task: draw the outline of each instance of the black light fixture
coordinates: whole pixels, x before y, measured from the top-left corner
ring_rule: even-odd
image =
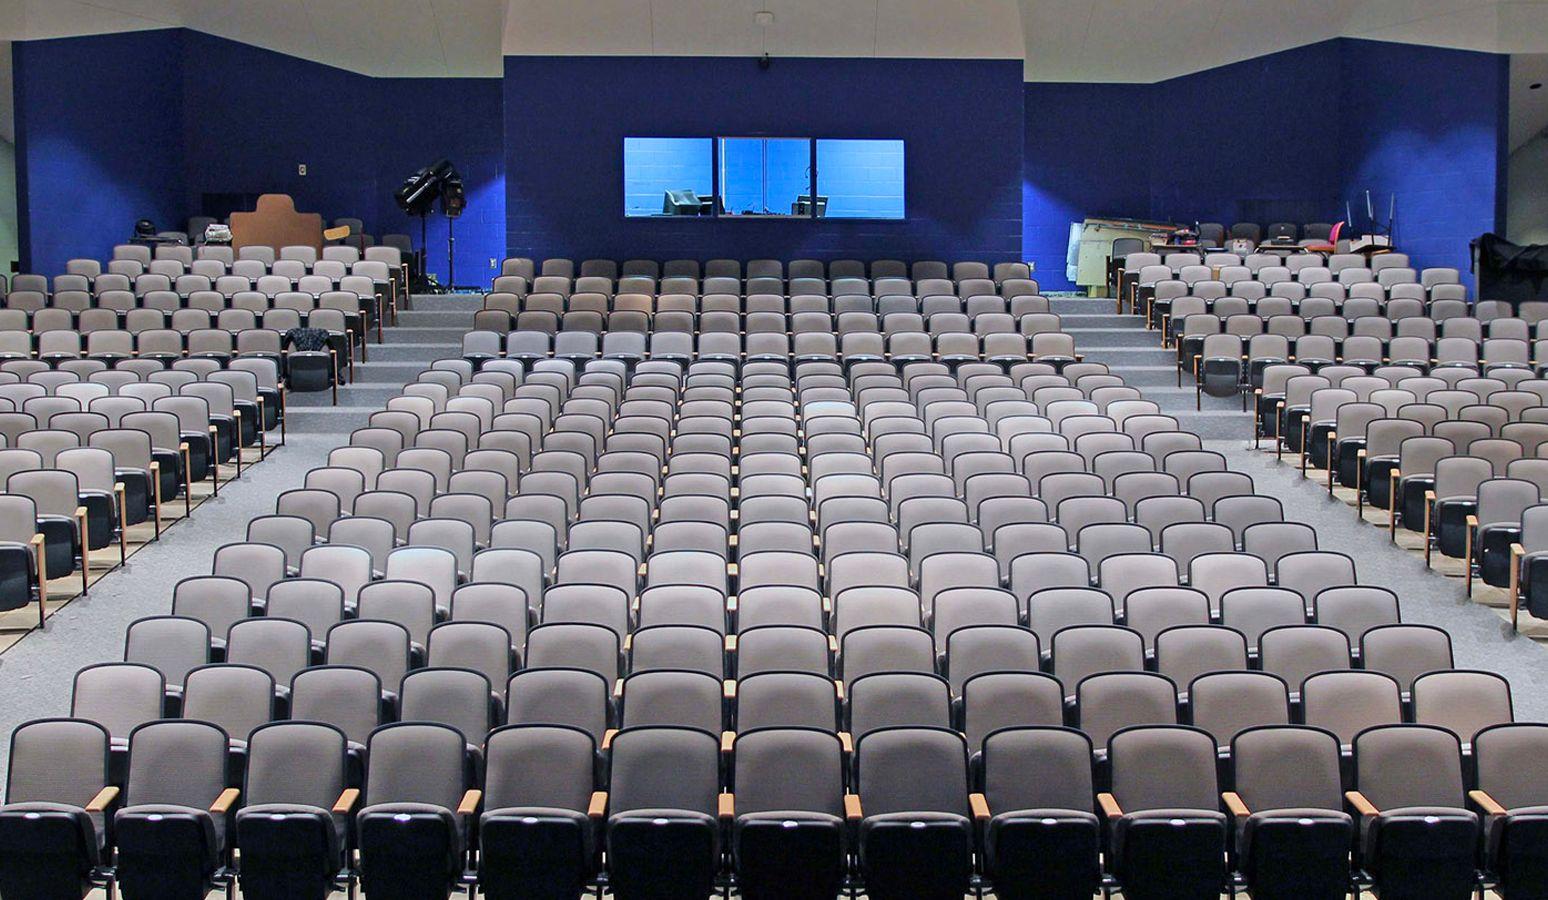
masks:
[[[461,175],[448,160],[442,159],[421,169],[406,179],[394,193],[394,200],[404,213],[421,218],[421,247],[418,252],[420,279],[416,287],[422,290],[433,290],[426,275],[425,256],[427,252],[427,219],[436,202],[440,202],[442,212],[448,219],[448,264],[446,289],[450,290],[454,285],[454,252],[455,240],[451,223],[466,210],[465,186]]]

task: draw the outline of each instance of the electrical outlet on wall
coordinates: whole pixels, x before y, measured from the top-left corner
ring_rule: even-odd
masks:
[[[302,163],[298,165],[298,176],[307,176],[307,164]]]

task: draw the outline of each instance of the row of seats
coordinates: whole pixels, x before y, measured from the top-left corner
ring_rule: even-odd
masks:
[[[522,276],[502,275],[493,280],[491,291],[524,297],[529,294],[565,297],[576,295],[599,296],[605,298],[665,295],[704,296],[786,296],[793,297],[854,296],[880,297],[914,295],[923,297],[954,296],[964,299],[980,296],[1014,296],[1037,293],[1037,282],[1027,277],[1011,278],[999,281],[987,277],[965,278],[955,281],[945,278],[924,278],[913,280],[906,278],[837,278],[830,282],[821,278],[792,278],[788,282],[778,277],[749,278],[744,282],[734,277],[713,277],[702,280],[685,276],[668,277],[658,281],[647,276],[629,276],[617,281],[598,276],[583,277],[574,280],[560,276],[541,276],[530,282]]]
[[[463,358],[480,361],[503,357],[519,361],[550,357],[581,362],[598,357],[623,361],[655,360],[685,362],[689,360],[751,361],[789,359],[844,361],[892,360],[897,362],[935,360],[957,363],[981,360],[1013,368],[1029,361],[1061,368],[1081,360],[1072,336],[1058,331],[1057,317],[1047,315],[1045,326],[1023,321],[1026,328],[1047,327],[1051,330],[1028,334],[1012,331],[978,335],[966,330],[935,334],[910,330],[887,335],[865,330],[838,335],[827,330],[798,331],[792,335],[779,330],[758,331],[755,319],[751,331],[744,334],[730,327],[693,333],[686,331],[598,331],[587,329],[550,332],[539,323],[523,321],[529,327],[512,331],[474,330],[463,337]]]
[[[298,261],[282,261],[275,264],[278,271],[260,271],[262,264],[251,260],[251,267],[237,262],[237,272],[215,275],[200,273],[182,274],[146,273],[134,276],[110,272],[89,279],[83,275],[61,275],[54,278],[51,289],[45,289],[40,276],[16,275],[6,298],[11,308],[35,308],[45,304],[65,306],[90,298],[102,299],[106,295],[127,293],[141,299],[151,294],[171,293],[185,299],[195,294],[213,292],[229,299],[239,293],[255,291],[271,297],[278,293],[298,290],[316,295],[338,288],[352,278],[358,283],[367,278],[371,284],[389,285],[394,268],[382,261],[361,261],[348,266],[341,262],[323,260],[310,269]]]
[[[364,353],[363,338],[344,313],[336,310],[313,310],[304,324],[326,331],[325,347],[315,350],[296,348],[290,335],[304,323],[274,318],[272,324],[290,326],[285,330],[251,327],[233,331],[218,327],[196,327],[186,332],[173,328],[149,328],[141,331],[101,330],[83,333],[65,329],[31,332],[0,329],[0,372],[11,372],[19,378],[40,383],[96,380],[114,387],[120,382],[149,379],[165,369],[183,369],[200,373],[231,367],[243,360],[262,360],[276,370],[275,381],[257,372],[264,388],[276,389],[281,380],[293,389],[307,391],[334,389],[352,375],[355,348]],[[197,326],[204,320],[182,321]]]
[[[271,303],[279,296],[292,293],[310,294],[316,300],[336,290],[359,295],[361,311],[375,319],[382,310],[396,310],[400,300],[407,301],[408,270],[404,255],[395,247],[368,248],[363,259],[358,247],[328,246],[319,260],[316,248],[305,246],[280,248],[250,246],[235,250],[228,246],[206,245],[194,248],[178,245],[159,245],[152,260],[150,247],[130,244],[117,246],[107,266],[93,259],[68,260],[66,272],[51,279],[33,274],[15,274],[8,285],[0,278],[0,291],[5,297],[5,307],[29,312],[56,307],[78,312],[100,306],[124,312],[146,306],[169,312],[189,306],[217,311],[227,306],[251,307],[258,296]]]
[[[1315,728],[1285,726],[1250,729],[1237,737],[1223,778],[1209,735],[1176,725],[1121,730],[1109,742],[1110,784],[1101,785],[1091,771],[1092,745],[1081,733],[1055,727],[1001,729],[971,764],[961,735],[937,728],[880,729],[859,740],[851,756],[833,736],[804,729],[760,728],[725,745],[713,734],[682,727],[639,726],[618,732],[599,767],[595,742],[584,732],[555,725],[511,725],[490,733],[474,768],[463,734],[445,725],[409,722],[381,726],[369,737],[364,778],[356,774],[344,735],[322,722],[277,722],[253,732],[245,767],[230,776],[225,731],[200,721],[149,722],[132,733],[125,784],[109,783],[106,733],[87,720],[63,719],[28,723],[15,735],[9,804],[0,811],[0,844],[39,852],[0,856],[0,885],[23,896],[72,895],[95,882],[109,882],[130,897],[203,893],[216,884],[240,884],[245,896],[323,899],[336,885],[354,889],[356,870],[368,897],[446,897],[456,885],[478,886],[489,896],[577,897],[598,880],[618,897],[703,897],[732,882],[748,897],[831,897],[860,884],[871,897],[940,900],[990,888],[999,896],[1083,896],[1120,888],[1128,896],[1210,896],[1241,883],[1256,896],[1332,896],[1369,883],[1383,896],[1467,897],[1485,880],[1511,896],[1542,890],[1533,859],[1545,786],[1532,764],[1548,743],[1543,725],[1501,725],[1483,732],[1475,744],[1476,774],[1468,775],[1454,734],[1420,724],[1367,729],[1355,740],[1350,791],[1343,792],[1337,739]]]
[[[1324,222],[1301,223],[1289,222],[1275,222],[1265,226],[1250,222],[1233,223],[1228,229],[1223,223],[1203,222],[1197,224],[1198,239],[1201,246],[1219,248],[1227,241],[1247,240],[1255,244],[1262,242],[1279,243],[1292,243],[1299,241],[1325,245],[1331,239],[1334,225]],[[1120,257],[1131,249],[1139,249],[1149,245],[1138,239],[1119,239],[1115,241],[1114,254]]]
[[[833,260],[797,259],[786,262],[774,259],[753,259],[744,264],[736,259],[712,259],[703,263],[690,259],[669,260],[663,263],[646,259],[629,259],[621,264],[614,260],[594,259],[583,260],[578,266],[571,259],[551,258],[539,262],[523,257],[511,257],[502,262],[501,275],[522,277],[531,285],[539,277],[556,277],[574,280],[578,277],[595,277],[617,282],[622,278],[641,277],[655,280],[663,278],[800,279],[941,279],[956,280],[989,278],[998,283],[1008,279],[1029,279],[1032,271],[1025,263],[1011,262],[997,263],[992,267],[983,262],[963,261],[949,265],[943,261],[921,260],[910,264],[893,258],[867,262],[850,259]]]

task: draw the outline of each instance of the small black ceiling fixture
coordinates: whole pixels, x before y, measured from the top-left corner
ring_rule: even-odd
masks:
[[[1529,85],[1529,90],[1540,90],[1543,86],[1543,82],[1534,82]]]

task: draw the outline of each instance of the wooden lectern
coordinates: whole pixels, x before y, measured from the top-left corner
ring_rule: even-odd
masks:
[[[287,246],[310,246],[321,252],[324,240],[323,219],[319,213],[297,213],[292,196],[284,194],[264,194],[259,197],[253,212],[232,212],[230,219],[233,247],[239,249],[246,246],[266,246],[278,249]]]

